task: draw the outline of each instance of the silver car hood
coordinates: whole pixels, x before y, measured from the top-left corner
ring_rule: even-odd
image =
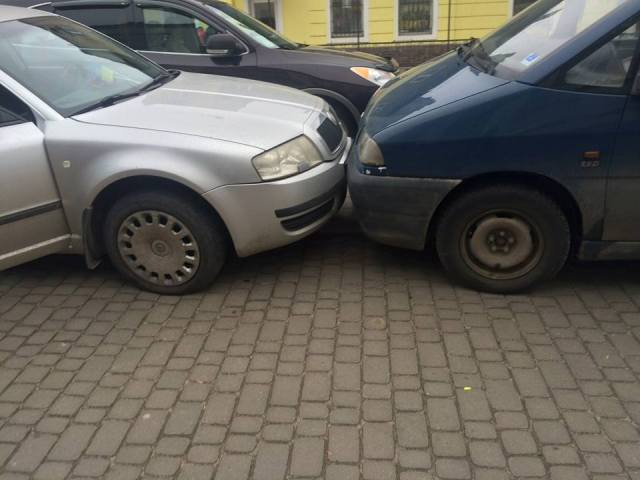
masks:
[[[150,92],[106,108],[96,110],[74,117],[78,121],[89,123],[168,132],[205,137],[242,144],[266,150],[276,146],[302,134],[304,125],[312,113],[322,111],[323,101],[317,97],[287,87],[261,82],[235,78],[182,72],[176,79]]]

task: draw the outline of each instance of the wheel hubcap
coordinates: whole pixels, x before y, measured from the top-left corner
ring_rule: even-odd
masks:
[[[200,253],[196,240],[188,228],[180,220],[173,216],[162,212],[149,210],[137,212],[131,215],[122,223],[118,233],[118,249],[121,256],[132,271],[147,281],[168,286],[177,286],[187,282],[196,274],[200,261]]]
[[[532,270],[538,263],[542,255],[543,247],[542,239],[538,228],[530,221],[518,214],[507,212],[493,212],[479,217],[468,225],[461,247],[465,262],[474,270],[484,276],[497,279],[510,279],[522,276]]]

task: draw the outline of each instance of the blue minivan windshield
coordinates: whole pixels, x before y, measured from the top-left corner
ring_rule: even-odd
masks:
[[[466,57],[476,56],[479,62],[488,65],[488,70],[502,77],[513,79],[561,47],[571,39],[594,24],[608,14],[631,0],[539,0],[504,26],[480,41],[473,42]]]

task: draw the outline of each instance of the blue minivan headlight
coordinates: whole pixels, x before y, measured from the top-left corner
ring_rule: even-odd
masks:
[[[373,138],[370,137],[366,132],[362,132],[358,141],[358,151],[360,162],[365,165],[379,167],[384,166],[384,157],[378,145]]]

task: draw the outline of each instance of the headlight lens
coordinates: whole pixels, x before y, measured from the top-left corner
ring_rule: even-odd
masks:
[[[396,76],[391,72],[373,68],[361,67],[352,67],[351,71],[363,78],[381,87],[385,85],[385,84]]]
[[[358,143],[358,150],[360,162],[365,165],[379,167],[384,166],[384,157],[377,143],[367,134],[364,131],[360,136]]]
[[[300,136],[273,149],[263,153],[253,158],[253,164],[263,181],[280,179],[301,173],[323,162],[321,155],[313,143],[305,136]]]

